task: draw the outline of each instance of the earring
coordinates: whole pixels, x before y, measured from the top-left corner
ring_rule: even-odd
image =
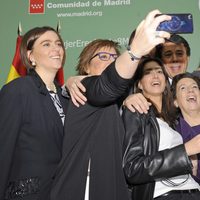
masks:
[[[179,108],[177,101],[175,99],[174,104],[176,108]]]
[[[31,61],[32,66],[36,66],[36,65],[35,61]]]

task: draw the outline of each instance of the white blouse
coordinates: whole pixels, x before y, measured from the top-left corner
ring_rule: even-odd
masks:
[[[188,175],[182,175],[170,178],[169,177],[167,182],[167,180],[157,180],[155,184],[154,197],[154,198],[159,196],[163,194],[172,190],[182,190],[195,189],[199,189],[200,191],[200,187],[198,183],[194,180],[190,174],[186,174]],[[162,120],[158,118],[157,119],[160,129],[160,136],[159,151],[166,149],[169,149],[178,145],[183,144],[183,140],[181,135],[176,131],[171,128],[167,123]],[[172,182],[172,184],[168,183],[171,182]]]

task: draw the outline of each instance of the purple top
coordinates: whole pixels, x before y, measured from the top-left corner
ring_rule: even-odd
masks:
[[[177,131],[182,135],[184,143],[185,142],[186,142],[193,138],[195,136],[199,134],[200,134],[200,125],[195,126],[191,127],[181,116],[179,119],[179,122],[176,128]],[[200,154],[197,154],[198,159],[198,163],[197,176],[193,176],[195,180],[199,183],[200,183]]]

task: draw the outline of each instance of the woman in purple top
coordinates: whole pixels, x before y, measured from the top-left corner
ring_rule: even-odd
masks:
[[[174,99],[174,103],[175,105],[178,109],[179,113],[178,124],[176,128],[178,132],[180,132],[183,138],[184,142],[186,142],[198,134],[200,134],[200,79],[193,74],[189,73],[183,73],[185,74],[180,74],[176,76],[173,78],[172,89]],[[195,179],[199,184],[200,182],[200,154],[196,154],[198,155],[192,157],[193,169],[193,175]]]

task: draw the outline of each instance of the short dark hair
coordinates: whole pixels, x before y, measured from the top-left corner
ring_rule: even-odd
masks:
[[[186,49],[186,53],[188,57],[189,55],[190,57],[191,51],[189,44],[186,39],[181,36],[177,34],[172,34],[170,38],[167,40],[166,41],[164,44],[168,42],[171,42],[177,44],[183,44]],[[155,56],[161,59],[162,58],[163,44],[160,44],[156,46]]]
[[[172,95],[173,95],[173,99],[176,99],[176,88],[179,81],[184,78],[189,78],[194,80],[197,84],[200,89],[200,78],[195,75],[195,74],[188,72],[185,73],[179,74],[174,77],[173,78],[171,87]]]
[[[54,28],[48,26],[45,26],[41,27],[36,27],[31,29],[25,33],[26,34],[22,36],[22,40],[20,48],[20,54],[22,62],[25,66],[27,69],[27,71],[34,68],[34,65],[33,67],[30,60],[27,56],[27,51],[32,50],[34,44],[37,39],[46,32],[48,31],[52,31],[56,33],[58,36],[61,43],[62,47],[64,51],[64,55],[62,63],[62,66],[64,66],[66,56],[65,51],[64,43],[60,35]]]

